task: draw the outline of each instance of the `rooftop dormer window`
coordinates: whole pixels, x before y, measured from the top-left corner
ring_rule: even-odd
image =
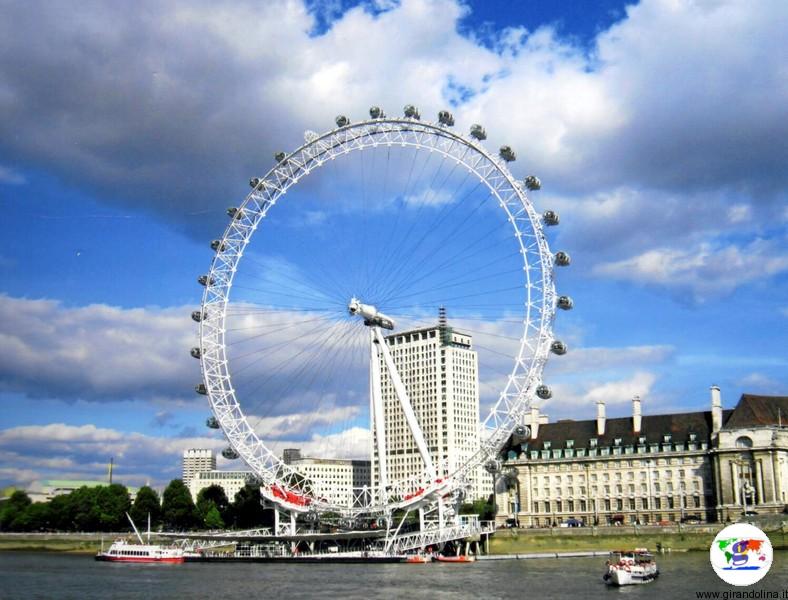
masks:
[[[574,444],[574,440],[567,440],[566,443],[566,448],[571,449],[573,448]]]
[[[598,443],[598,442],[597,438],[592,438],[589,440],[589,444],[591,448],[596,448]]]
[[[663,443],[670,443],[672,438],[671,434],[667,434],[663,435]]]
[[[620,438],[615,438],[614,441],[614,446],[620,446],[622,442],[622,439]]]

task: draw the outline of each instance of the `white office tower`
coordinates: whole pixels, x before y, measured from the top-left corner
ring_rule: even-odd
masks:
[[[397,370],[405,387],[438,477],[447,476],[479,449],[479,419],[478,358],[472,347],[472,339],[470,335],[454,331],[446,323],[445,311],[441,309],[439,322],[436,326],[391,334],[385,338]],[[423,471],[424,463],[394,388],[391,376],[380,355],[380,376],[385,428],[386,456],[387,481],[400,481]],[[377,487],[380,482],[376,424],[372,421],[372,473],[373,485]],[[472,474],[472,499],[483,495],[478,474]]]
[[[183,468],[182,481],[188,488],[191,481],[198,472],[211,471],[216,469],[216,455],[209,449],[189,449],[184,451],[183,456]]]

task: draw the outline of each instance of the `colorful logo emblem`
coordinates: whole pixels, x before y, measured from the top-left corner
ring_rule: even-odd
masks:
[[[771,567],[773,556],[772,546],[766,534],[757,527],[744,523],[738,523],[726,527],[716,535],[710,549],[710,561],[714,570],[721,579],[729,584],[737,586],[748,586],[754,584],[765,576]]]

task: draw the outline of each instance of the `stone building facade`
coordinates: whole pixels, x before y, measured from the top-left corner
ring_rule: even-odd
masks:
[[[736,520],[742,512],[779,513],[785,509],[788,460],[788,429],[781,416],[788,414],[788,398],[744,395],[733,410],[723,410],[719,387],[711,387],[711,411],[642,416],[640,398],[632,400],[632,417],[606,419],[604,403],[598,402],[596,420],[562,420],[555,423],[542,423],[535,408],[530,420],[531,432],[529,440],[511,440],[504,454],[503,468],[496,484],[497,521],[516,519],[522,527],[541,527],[563,524],[653,524],[663,522]]]

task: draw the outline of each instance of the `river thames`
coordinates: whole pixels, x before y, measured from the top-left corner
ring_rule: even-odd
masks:
[[[697,599],[699,592],[761,592],[751,598],[767,598],[776,593],[783,600],[788,599],[788,551],[776,552],[771,570],[763,580],[748,588],[735,588],[722,583],[712,570],[706,552],[673,554],[659,557],[660,578],[651,584],[609,589],[601,579],[605,558],[514,560],[481,561],[471,564],[438,564],[412,565],[404,564],[352,565],[201,563],[175,565],[115,564],[95,562],[91,556],[36,552],[0,552],[0,596],[4,599],[119,599],[134,598],[157,599],[221,599],[286,598],[290,600],[306,598],[338,598],[345,600],[372,598],[584,598],[589,597],[612,598],[622,595],[629,599]]]

